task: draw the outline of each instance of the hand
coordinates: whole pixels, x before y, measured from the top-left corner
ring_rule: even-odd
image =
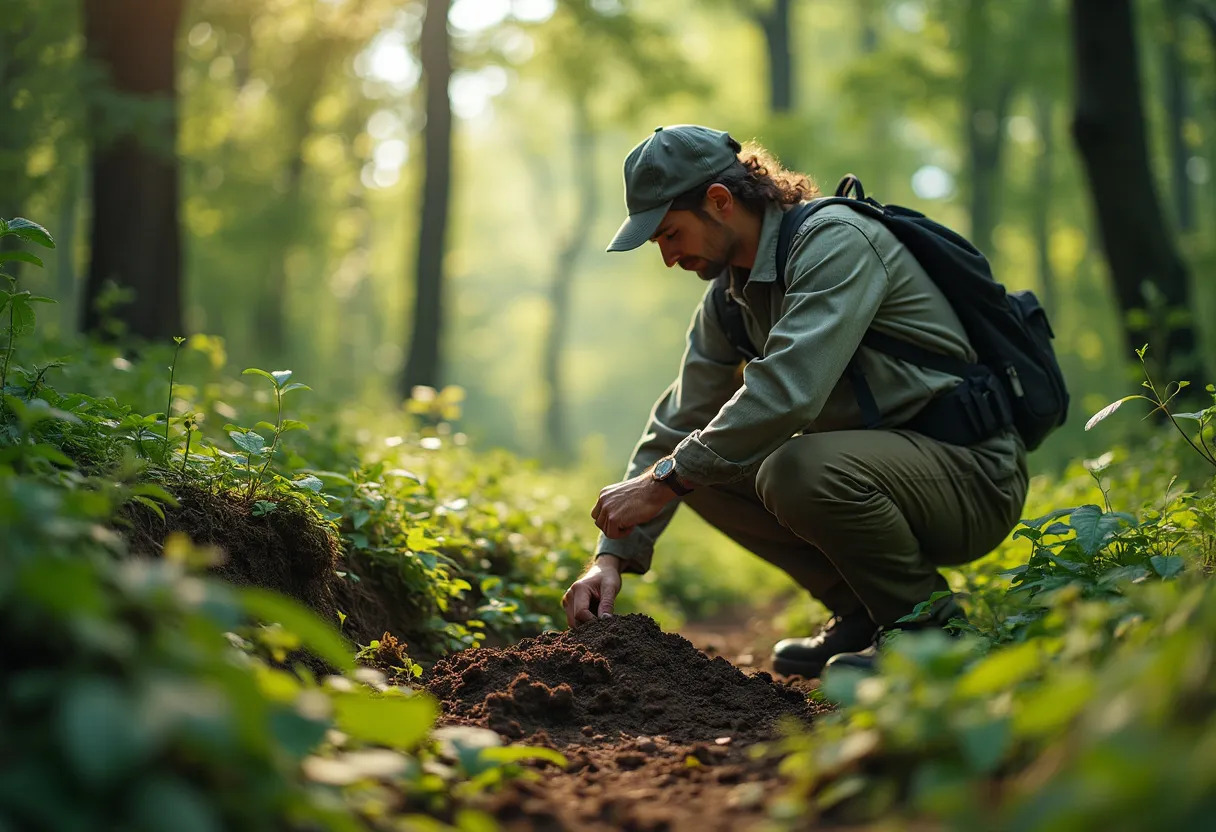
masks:
[[[612,615],[616,596],[621,588],[620,559],[612,555],[600,555],[585,574],[573,583],[562,598],[562,604],[567,616],[568,626],[572,627],[599,617],[607,617]]]
[[[666,504],[677,497],[670,488],[656,480],[647,472],[632,479],[605,487],[601,492],[591,514],[600,530],[610,539],[618,539],[627,536],[635,526],[653,519]]]

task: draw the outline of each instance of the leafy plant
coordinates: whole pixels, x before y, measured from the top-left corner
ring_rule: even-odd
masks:
[[[0,291],[0,317],[7,313],[6,341],[0,367],[0,394],[7,388],[11,360],[17,337],[32,332],[35,324],[34,303],[54,303],[52,299],[34,295],[28,291],[18,291],[16,280],[9,275],[0,273],[7,280],[9,291]],[[22,218],[8,220],[0,219],[0,239],[11,236],[49,248],[54,248],[55,244],[50,234],[38,224]],[[44,262],[35,255],[21,250],[0,252],[0,266],[12,262],[22,262],[42,267]]]

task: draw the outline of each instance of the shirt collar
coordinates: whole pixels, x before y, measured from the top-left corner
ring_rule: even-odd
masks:
[[[785,211],[785,206],[769,203],[766,207],[762,222],[755,261],[747,279],[747,283],[772,283],[776,281],[776,253],[781,222]]]

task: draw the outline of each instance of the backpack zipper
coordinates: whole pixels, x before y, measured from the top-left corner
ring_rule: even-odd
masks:
[[[1022,385],[1015,366],[1011,364],[1006,366],[1005,370],[1009,380],[1012,390],[1017,398],[1023,398],[1025,394],[1024,389]]]

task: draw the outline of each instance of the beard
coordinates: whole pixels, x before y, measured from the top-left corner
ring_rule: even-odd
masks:
[[[712,237],[707,235],[707,251],[705,256],[683,258],[680,262],[681,267],[695,272],[700,279],[706,282],[712,282],[726,270],[738,247],[738,237],[721,221],[708,217],[706,222],[712,225],[718,233]]]

